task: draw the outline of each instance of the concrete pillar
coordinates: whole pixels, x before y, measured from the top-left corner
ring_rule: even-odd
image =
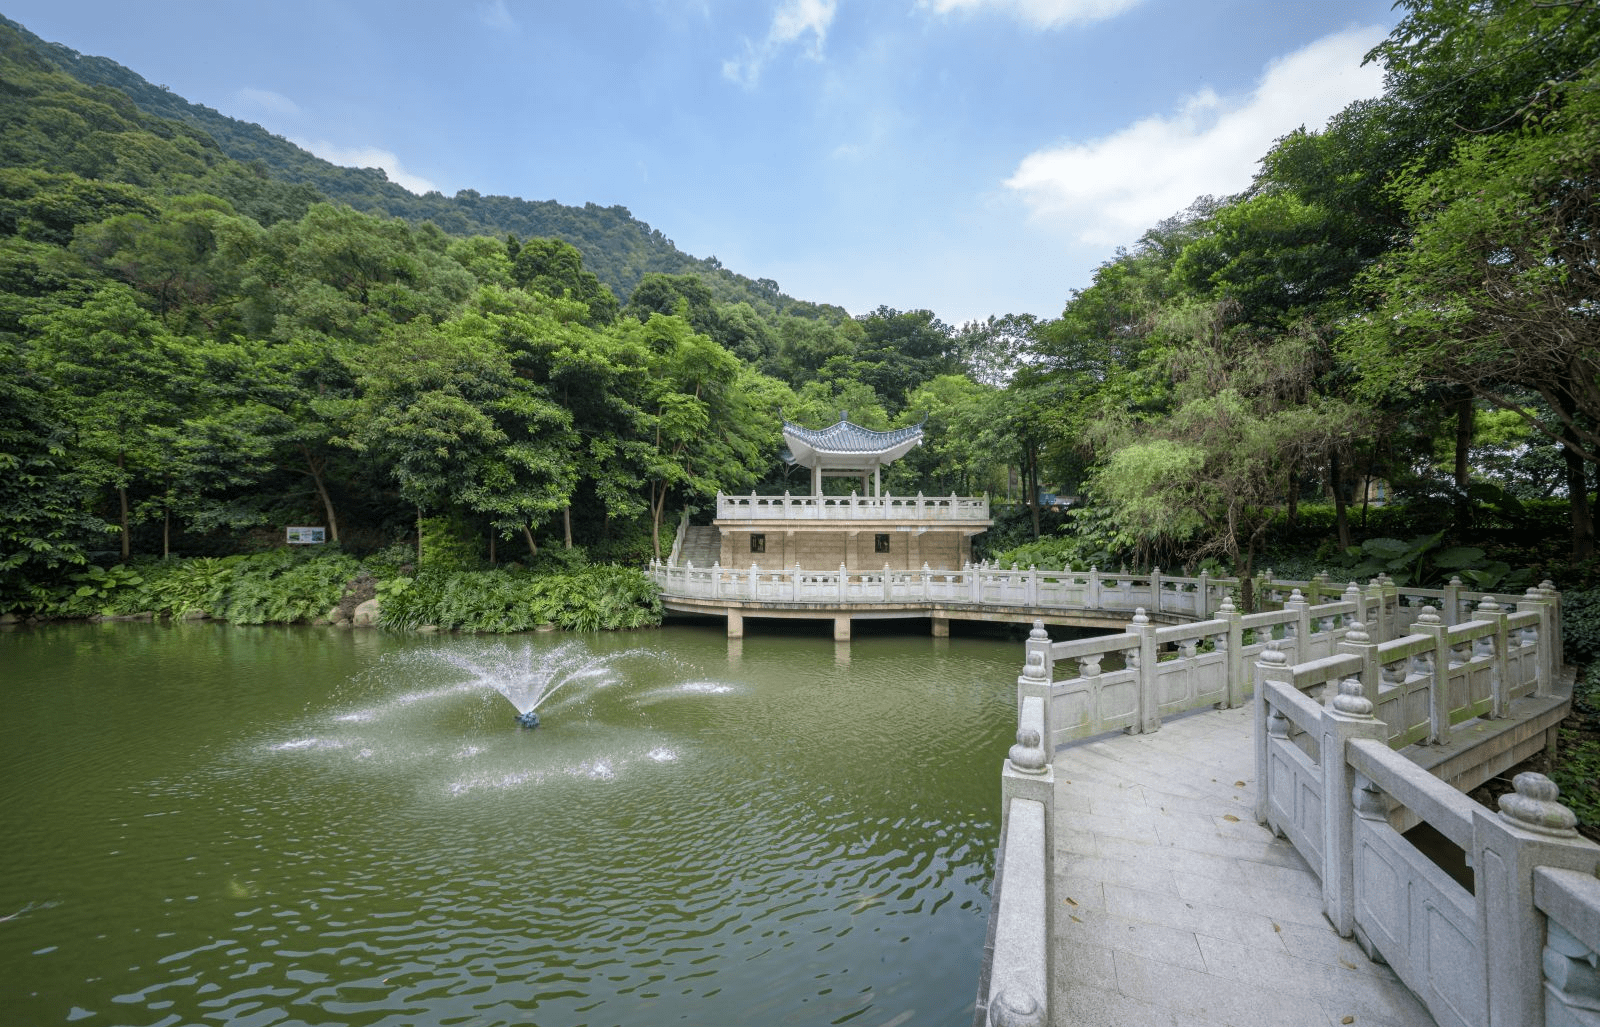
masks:
[[[744,635],[743,624],[743,617],[740,612],[730,609],[727,613],[727,637],[731,639],[742,639]]]
[[[851,637],[850,622],[850,617],[847,615],[838,615],[834,617],[834,638],[836,642],[842,642],[849,641]]]
[[[932,627],[931,633],[933,638],[947,638],[950,634],[950,629],[949,618],[943,617],[934,617],[931,619]]]

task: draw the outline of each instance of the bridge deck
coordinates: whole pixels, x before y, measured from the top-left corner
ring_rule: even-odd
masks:
[[[1050,1008],[1057,1025],[1255,1024],[1300,1025],[1432,1025],[1428,1011],[1387,966],[1370,962],[1353,940],[1339,938],[1322,914],[1318,879],[1290,844],[1256,822],[1249,706],[1168,720],[1154,734],[1115,736],[1062,749],[1055,756],[1055,873],[1059,905],[1055,916]]]

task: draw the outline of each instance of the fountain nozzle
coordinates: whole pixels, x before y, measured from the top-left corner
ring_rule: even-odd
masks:
[[[539,727],[540,723],[540,719],[536,711],[530,710],[525,712],[520,713],[515,717],[515,721],[521,726],[525,728],[531,729]]]

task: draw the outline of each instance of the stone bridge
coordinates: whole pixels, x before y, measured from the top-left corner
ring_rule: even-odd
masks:
[[[1316,920],[1331,938],[1352,940],[1410,993],[1389,1005],[1391,1023],[1416,1023],[1416,1000],[1438,1024],[1600,1024],[1600,848],[1578,835],[1550,780],[1525,772],[1493,813],[1464,792],[1553,746],[1557,725],[1570,709],[1572,680],[1561,664],[1560,596],[1547,581],[1511,605],[1463,595],[1458,583],[1442,590],[1409,589],[1383,579],[1334,595],[1321,582],[1269,582],[1265,595],[1281,597],[1282,609],[1244,615],[1223,601],[1204,619],[1163,627],[1141,611],[1116,635],[1056,643],[1036,624],[1018,683],[1018,732],[1002,771],[1001,839],[976,1024],[1173,1023],[1330,1023],[1328,1006],[1381,977],[1341,954],[1339,966],[1291,957],[1271,934],[1254,950],[1196,913],[1197,904],[1222,916],[1258,900],[1250,915],[1277,934],[1291,922],[1296,944],[1310,946],[1317,930],[1304,913],[1271,906],[1293,899],[1250,880],[1294,869],[1259,863],[1202,899],[1192,892],[1201,878],[1166,870],[1185,860],[1211,867],[1288,841],[1316,899]],[[1125,872],[1192,890],[1166,899],[1139,892],[1167,921],[1082,909],[1086,875]],[[1129,773],[1162,798],[1154,836],[1141,845],[1124,841],[1144,828],[1122,807]],[[1094,856],[1094,825],[1116,806],[1116,862]],[[1164,765],[1160,747],[1139,745],[1172,734],[1203,740],[1185,758]],[[1186,813],[1179,828],[1171,806],[1200,795],[1218,821]],[[1265,826],[1264,842],[1212,830],[1248,827],[1250,818]],[[1201,725],[1210,718],[1237,725],[1242,713],[1247,730],[1236,736]],[[1424,826],[1438,841],[1430,854],[1407,833]],[[1164,718],[1214,708],[1162,732]],[[1214,815],[1230,794],[1241,814]]]
[[[661,589],[661,601],[668,611],[726,617],[729,638],[742,637],[745,617],[832,619],[836,639],[849,640],[852,619],[931,618],[934,636],[948,635],[950,620],[1032,623],[1121,631],[1139,610],[1153,623],[1173,625],[1209,619],[1242,584],[1239,578],[1165,575],[1159,569],[1146,573],[1028,569],[968,565],[959,570],[875,570],[775,568],[728,569],[716,564],[701,568],[692,563],[652,562],[648,572]],[[1307,582],[1280,581],[1269,571],[1255,579],[1256,595],[1269,603],[1281,602],[1297,586],[1311,602],[1344,595],[1345,589],[1322,576]],[[1444,589],[1417,593],[1436,596],[1445,609],[1457,611],[1466,600],[1466,588],[1456,580]]]

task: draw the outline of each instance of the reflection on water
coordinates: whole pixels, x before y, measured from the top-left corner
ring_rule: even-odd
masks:
[[[1008,643],[881,636],[830,649],[827,639],[754,634],[742,642],[696,627],[602,636],[524,636],[508,641],[314,630],[116,624],[64,626],[0,635],[0,682],[9,713],[0,725],[0,802],[7,842],[0,860],[0,961],[13,985],[10,1017],[22,1022],[244,1022],[965,1023],[970,1013],[985,925],[999,764],[1008,742],[1018,650]],[[531,697],[545,721],[537,732],[517,731],[510,715]]]

